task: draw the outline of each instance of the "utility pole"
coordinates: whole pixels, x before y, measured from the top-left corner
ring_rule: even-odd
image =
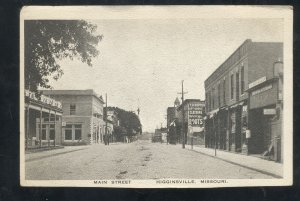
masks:
[[[182,89],[181,93],[177,93],[182,95],[182,99],[181,97],[182,101],[182,148],[185,149],[186,138],[185,133],[185,117],[184,104],[183,106],[184,100],[184,94],[186,94],[189,92],[184,92],[183,84],[184,80],[182,80]]]

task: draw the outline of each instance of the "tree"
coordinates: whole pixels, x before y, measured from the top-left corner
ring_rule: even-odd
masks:
[[[83,20],[26,20],[24,24],[25,42],[25,88],[36,92],[39,86],[45,88],[52,88],[49,84],[49,76],[52,76],[56,80],[60,78],[63,74],[63,71],[57,61],[66,58],[73,60],[73,58],[79,59],[84,63],[86,63],[90,66],[92,66],[92,58],[97,56],[99,52],[96,48],[96,46],[103,37],[100,35],[95,35],[95,33],[97,26],[89,23]]]
[[[135,113],[130,111],[126,111],[120,108],[116,107],[108,107],[108,109],[116,111],[118,118],[120,122],[120,127],[122,127],[126,129],[126,135],[131,136],[141,132],[142,130],[142,126],[140,121],[138,117]]]

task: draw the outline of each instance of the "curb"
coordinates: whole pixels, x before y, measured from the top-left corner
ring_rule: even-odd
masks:
[[[228,163],[232,164],[248,169],[259,172],[263,174],[271,176],[275,178],[281,179],[284,178],[280,175],[269,172],[267,172],[267,171],[252,167],[240,164],[226,159],[221,158],[217,156],[215,156],[192,149],[188,149],[189,151],[193,151],[201,154],[204,155],[217,159],[224,161]]]
[[[42,156],[30,159],[25,160],[25,162],[30,162],[42,159],[51,157],[60,155],[69,153],[82,150],[86,149],[87,148],[83,148],[79,149],[73,150],[57,153],[52,155]]]

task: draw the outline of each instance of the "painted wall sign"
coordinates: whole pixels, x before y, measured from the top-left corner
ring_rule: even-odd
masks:
[[[262,77],[255,81],[249,84],[249,88],[248,86],[249,89],[254,87],[266,81],[266,76]]]
[[[259,89],[256,90],[251,93],[252,95],[253,96],[254,96],[261,93],[266,91],[272,89],[272,84],[268,85]]]
[[[203,113],[205,105],[204,103],[194,102],[188,104],[188,125],[193,126],[203,126]]]
[[[52,106],[57,107],[61,109],[62,107],[62,106],[61,102],[55,100],[46,96],[42,95],[41,94],[41,98],[40,101],[44,103]],[[25,90],[25,96],[28,97],[33,100],[39,101],[37,97],[34,95],[36,94],[28,90]]]
[[[276,114],[276,110],[274,109],[264,109],[263,112],[264,115],[275,115]]]

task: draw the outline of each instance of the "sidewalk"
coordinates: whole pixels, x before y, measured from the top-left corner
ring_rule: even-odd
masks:
[[[91,145],[82,145],[78,146],[65,146],[64,148],[56,149],[47,150],[39,152],[26,153],[25,156],[25,161],[28,162],[38,160],[42,158],[45,158],[57,155],[68,153],[85,149],[86,149]]]
[[[203,146],[199,145],[194,145],[193,147],[193,151],[194,151],[210,156],[215,157],[221,160],[237,165],[250,169],[266,174],[270,175],[277,178],[282,178],[283,176],[283,164],[274,162],[275,161],[270,161],[256,157],[250,155],[246,155],[235,153],[233,153],[221,150],[216,149],[216,157],[215,154],[215,150],[211,148],[205,148],[203,144]],[[186,149],[192,150],[191,145],[185,145]]]

